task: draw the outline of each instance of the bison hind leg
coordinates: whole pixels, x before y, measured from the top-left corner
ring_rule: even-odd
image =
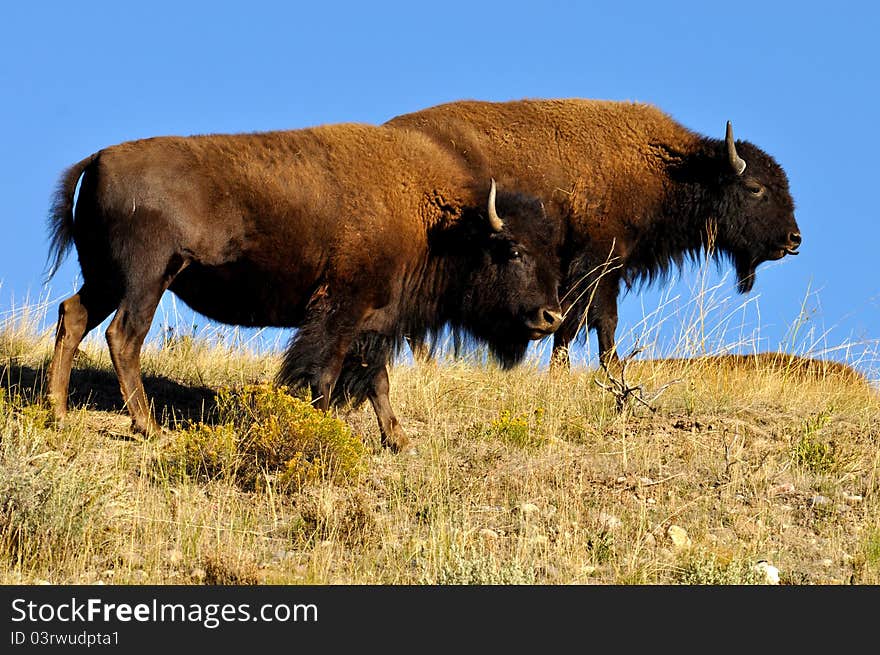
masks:
[[[99,288],[86,282],[77,293],[62,301],[59,306],[59,316],[57,324],[54,351],[48,370],[46,396],[53,409],[54,417],[58,422],[67,414],[69,385],[74,356],[85,335],[106,319],[117,305],[121,294],[112,290]]]

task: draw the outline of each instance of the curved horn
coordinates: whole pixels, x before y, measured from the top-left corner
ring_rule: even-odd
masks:
[[[495,207],[496,191],[496,184],[494,178],[491,181],[488,203],[488,215],[491,228],[496,232],[500,232],[503,228],[503,222],[498,215]]]
[[[729,162],[734,171],[738,176],[742,174],[746,167],[746,162],[737,154],[733,136],[732,126],[730,121],[727,121],[726,134],[726,143]]]

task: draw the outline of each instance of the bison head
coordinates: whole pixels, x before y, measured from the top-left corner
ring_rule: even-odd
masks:
[[[756,267],[763,262],[797,254],[801,241],[800,231],[794,216],[794,205],[785,173],[772,157],[750,143],[734,141],[731,125],[729,121],[722,158],[721,190],[715,212],[718,222],[717,247],[733,259],[737,275],[739,292],[745,293],[753,289]]]
[[[510,367],[523,359],[530,340],[542,338],[554,332],[563,321],[557,292],[560,268],[558,254],[560,234],[554,223],[546,220],[542,203],[533,197],[510,193],[497,194],[493,179],[487,204],[466,218],[468,225],[465,281],[460,298],[459,316],[455,326],[488,344],[491,351],[504,367]]]

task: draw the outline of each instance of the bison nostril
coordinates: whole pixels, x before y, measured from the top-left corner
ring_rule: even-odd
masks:
[[[561,322],[562,318],[561,314],[557,312],[545,309],[543,312],[543,317],[545,322],[550,326],[554,326]]]
[[[802,242],[802,238],[799,232],[791,232],[789,235],[789,239],[792,244],[798,245]]]

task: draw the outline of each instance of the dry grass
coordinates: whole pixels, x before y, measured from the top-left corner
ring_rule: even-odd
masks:
[[[228,420],[214,409],[214,392],[223,387],[241,388],[270,380],[278,358],[254,355],[221,339],[172,337],[150,347],[144,358],[147,388],[170,432],[166,438],[148,442],[132,437],[100,335],[78,357],[73,379],[73,409],[64,427],[53,426],[40,400],[51,337],[20,316],[0,332],[0,583],[112,583],[599,584],[752,584],[764,581],[753,566],[763,559],[779,569],[782,584],[880,584],[880,400],[874,387],[840,369],[767,358],[688,358],[632,361],[626,376],[649,393],[674,380],[649,408],[628,402],[618,413],[613,396],[599,387],[600,371],[581,368],[569,373],[550,373],[533,361],[507,373],[473,360],[396,366],[391,373],[392,401],[417,450],[397,456],[381,449],[375,419],[368,405],[338,415],[365,444],[363,474],[346,478],[319,476],[283,489],[267,468],[261,484],[243,485],[231,467],[219,467],[209,476],[156,465],[180,451],[180,441],[199,420],[221,435]]]

